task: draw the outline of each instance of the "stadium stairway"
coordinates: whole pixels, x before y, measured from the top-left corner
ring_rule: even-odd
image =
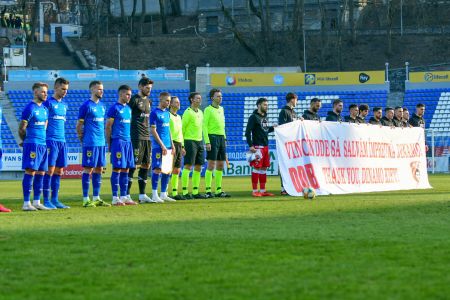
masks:
[[[66,53],[60,43],[32,43],[28,45],[28,50],[31,55],[31,61],[28,61],[28,64],[34,68],[45,70],[76,70],[80,69],[79,65],[76,62],[73,57]]]

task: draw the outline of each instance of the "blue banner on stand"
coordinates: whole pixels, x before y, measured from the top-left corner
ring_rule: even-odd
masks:
[[[8,81],[53,81],[60,76],[70,81],[90,81],[94,80],[107,81],[135,81],[139,80],[143,77],[147,77],[155,81],[181,81],[185,80],[185,70],[105,70],[11,70],[8,74]]]

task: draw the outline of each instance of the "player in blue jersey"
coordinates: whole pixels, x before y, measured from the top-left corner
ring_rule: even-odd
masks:
[[[167,196],[167,190],[170,177],[170,174],[165,174],[161,172],[163,155],[173,155],[175,150],[171,136],[170,129],[170,116],[169,107],[171,98],[170,94],[166,92],[162,92],[159,96],[159,106],[153,110],[150,115],[150,122],[152,138],[152,191],[152,200],[155,202],[173,202],[177,201]],[[159,178],[161,175],[161,195],[159,198],[157,190]]]
[[[47,140],[46,140],[48,155],[48,170],[44,177],[43,186],[44,206],[53,209],[59,208],[64,209],[71,208],[58,201],[58,196],[61,177],[63,173],[63,168],[67,167],[68,163],[66,142],[65,137],[65,126],[67,110],[67,106],[62,100],[67,94],[70,82],[63,78],[56,78],[54,85],[54,95],[42,104],[48,109],[49,116],[46,136]],[[50,200],[50,188],[52,192]]]
[[[34,97],[32,101],[26,105],[22,112],[21,121],[19,127],[19,135],[23,142],[23,146],[22,167],[25,171],[22,183],[24,200],[23,211],[51,210],[40,203],[40,197],[43,186],[43,181],[44,175],[48,168],[46,140],[46,129],[48,118],[48,110],[43,104],[47,98],[48,85],[44,83],[39,82],[33,84],[32,88]],[[33,205],[30,201],[31,189],[33,188]]]
[[[118,90],[119,96],[118,102],[110,107],[107,114],[106,135],[106,139],[109,145],[111,156],[111,163],[113,168],[111,176],[111,184],[113,197],[112,202],[113,206],[136,205],[137,203],[127,197],[128,183],[128,173],[130,168],[134,168],[135,166],[130,130],[131,126],[131,108],[127,105],[131,97],[131,88],[127,85],[121,85]],[[118,192],[120,186],[120,197],[119,199]]]
[[[82,165],[84,169],[82,176],[83,207],[111,206],[100,198],[101,178],[103,168],[106,164],[105,122],[105,115],[106,111],[105,107],[100,101],[103,96],[103,84],[99,81],[92,81],[89,85],[91,95],[90,99],[84,102],[79,109],[79,114],[76,128],[78,136],[82,145]],[[92,174],[93,197],[92,202],[89,197],[90,175]]]

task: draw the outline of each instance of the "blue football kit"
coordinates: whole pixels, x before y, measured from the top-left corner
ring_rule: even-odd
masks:
[[[67,110],[67,106],[64,102],[56,100],[55,98],[51,97],[49,100],[45,101],[43,105],[48,109],[49,116],[48,121],[46,136],[46,141],[48,153],[48,165],[62,168],[67,167],[68,163],[67,153],[67,149],[65,137],[65,126]]]
[[[36,104],[34,101],[26,105],[22,112],[21,120],[27,122],[26,135],[23,144],[22,169],[32,169],[38,171],[47,171],[48,167],[47,162],[48,157],[46,143],[46,126],[48,118],[48,111],[45,106]]]
[[[87,100],[80,106],[78,118],[84,122],[83,136],[82,145],[83,143],[82,163],[83,167],[104,167],[106,164],[105,132],[105,114],[106,110],[103,104],[99,100],[97,103],[91,100]]]
[[[115,120],[112,126],[111,139],[111,162],[114,168],[121,168],[123,169],[135,167],[132,143],[131,142],[130,128],[131,122],[131,109],[127,104],[116,103],[110,107],[107,114],[107,118]]]

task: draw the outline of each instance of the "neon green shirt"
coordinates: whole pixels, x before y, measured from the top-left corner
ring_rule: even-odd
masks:
[[[210,104],[209,106],[205,108],[204,115],[203,129],[205,144],[209,144],[210,142],[208,134],[223,135],[226,139],[225,130],[225,122],[224,109],[220,106],[216,108]]]
[[[199,109],[195,111],[189,107],[184,111],[182,119],[182,130],[185,141],[186,140],[202,141],[203,139],[202,131],[203,119],[203,112]]]
[[[176,114],[170,113],[170,130],[173,141],[178,142],[184,145],[183,135],[182,130],[182,120],[180,115]]]

